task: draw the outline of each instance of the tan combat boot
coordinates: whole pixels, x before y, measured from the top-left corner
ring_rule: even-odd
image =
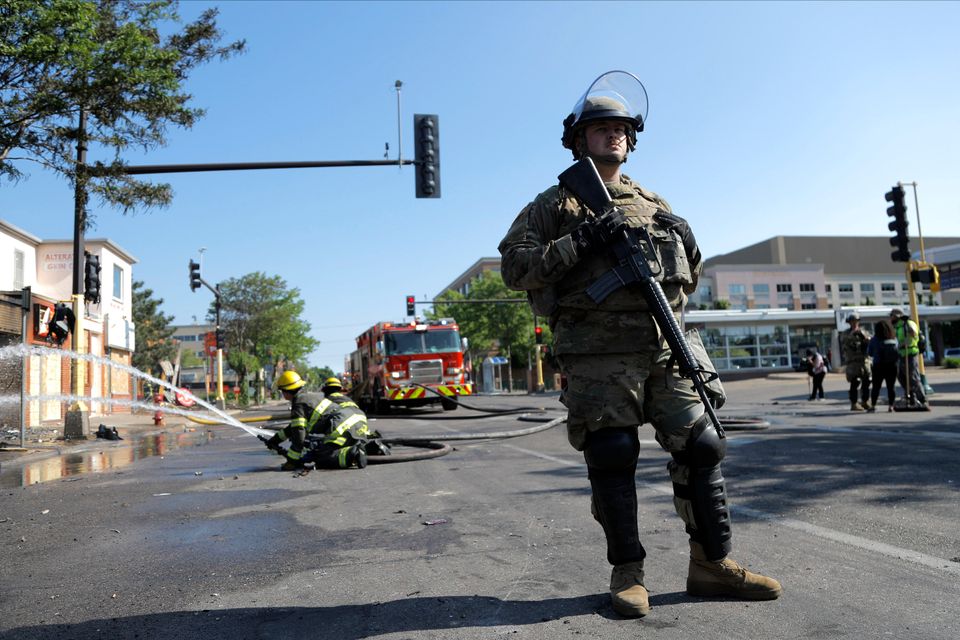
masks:
[[[707,560],[701,544],[690,542],[691,551],[687,582],[687,594],[694,596],[727,596],[750,600],[769,600],[778,598],[783,592],[779,582],[771,578],[750,572],[728,557],[716,562]]]
[[[643,567],[645,563],[641,560],[614,566],[611,576],[610,590],[613,608],[618,614],[628,617],[641,617],[647,615],[650,610],[648,599],[648,593],[643,583],[644,575]]]
[[[851,405],[850,410],[853,411],[862,411],[863,409],[860,404],[856,403],[858,402],[853,402]]]

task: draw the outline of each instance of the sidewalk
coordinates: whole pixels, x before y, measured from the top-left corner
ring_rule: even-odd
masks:
[[[212,425],[193,421],[187,416],[164,410],[162,426],[154,423],[154,411],[136,409],[131,413],[119,413],[103,415],[90,415],[89,420],[89,436],[85,439],[65,439],[63,422],[59,421],[27,429],[24,435],[24,448],[20,448],[20,433],[18,429],[7,429],[0,433],[0,465],[23,464],[62,454],[83,452],[113,444],[119,441],[96,437],[100,424],[109,429],[115,428],[119,436],[131,445],[144,438],[165,433],[177,434],[203,430]],[[269,401],[263,405],[248,407],[244,409],[227,407],[226,413],[231,416],[282,413],[288,410],[288,403],[281,401]],[[206,419],[210,412],[202,409],[196,411],[198,421]],[[179,407],[171,407],[181,411],[189,411]]]

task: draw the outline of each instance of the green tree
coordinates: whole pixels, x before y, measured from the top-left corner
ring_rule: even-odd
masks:
[[[193,350],[186,349],[182,349],[180,353],[180,363],[182,368],[188,368],[201,367],[205,365],[204,359],[198,357]]]
[[[436,303],[432,312],[428,314],[430,318],[454,317],[460,327],[461,335],[468,338],[470,354],[473,360],[481,359],[491,352],[498,352],[502,355],[510,353],[515,362],[526,365],[526,354],[532,352],[535,343],[533,315],[523,292],[512,291],[506,287],[499,272],[486,271],[472,281],[467,295],[452,291],[445,292],[438,300],[524,300],[521,302],[450,304]],[[542,317],[539,321],[543,328],[544,344],[550,344],[550,331]]]
[[[132,286],[132,311],[136,334],[136,348],[133,355],[132,363],[134,367],[146,373],[158,376],[161,370],[159,364],[163,360],[174,360],[176,353],[176,344],[172,337],[174,330],[170,325],[174,318],[165,314],[159,309],[164,300],[153,298],[154,293],[151,289],[145,288],[143,281],[133,281]]]
[[[138,207],[166,206],[173,199],[170,184],[151,184],[126,175],[120,154],[131,148],[148,150],[165,145],[168,126],[190,128],[205,112],[190,105],[192,97],[182,87],[194,68],[215,58],[225,59],[245,48],[242,40],[219,47],[222,35],[216,24],[217,10],[208,8],[196,21],[181,26],[177,0],[5,0],[0,3],[0,175],[15,180],[23,177],[22,163],[28,162],[53,171],[72,182],[77,181],[76,154],[80,111],[86,113],[85,137],[92,157],[99,153],[110,160],[93,162],[78,179],[105,203],[128,213]],[[161,32],[173,32],[162,38]]]
[[[221,303],[221,327],[224,333],[227,364],[237,373],[240,388],[246,390],[246,379],[259,368],[269,364],[276,368],[283,361],[289,368],[301,365],[318,345],[318,341],[309,336],[310,324],[302,318],[304,303],[297,288],[288,289],[285,281],[278,276],[268,276],[260,271],[220,283]],[[208,321],[216,321],[215,308],[212,304],[208,314]]]
[[[336,375],[332,369],[326,366],[321,367],[311,367],[305,371],[306,387],[310,390],[317,390],[321,388],[325,380]]]

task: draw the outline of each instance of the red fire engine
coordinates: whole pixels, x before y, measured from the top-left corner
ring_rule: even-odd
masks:
[[[438,320],[397,323],[379,322],[356,338],[357,348],[350,356],[351,397],[361,405],[376,412],[388,411],[391,405],[413,407],[439,402],[445,410],[455,410],[458,404],[450,399],[472,393],[472,385],[465,382],[463,352],[466,341],[460,338],[458,326],[452,318]]]

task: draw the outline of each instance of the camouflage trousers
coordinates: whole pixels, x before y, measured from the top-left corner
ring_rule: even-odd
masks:
[[[668,372],[666,365],[670,353],[667,349],[653,352],[607,354],[567,354],[559,357],[561,369],[568,381],[562,400],[568,410],[567,435],[572,446],[581,451],[586,447],[590,432],[606,428],[638,426],[648,422],[654,427],[656,441],[666,452],[679,452],[685,449],[692,425],[704,412],[699,395],[690,381]],[[675,508],[691,534],[696,529],[692,505],[689,499],[689,468],[672,459],[666,464],[676,489],[674,501]]]

